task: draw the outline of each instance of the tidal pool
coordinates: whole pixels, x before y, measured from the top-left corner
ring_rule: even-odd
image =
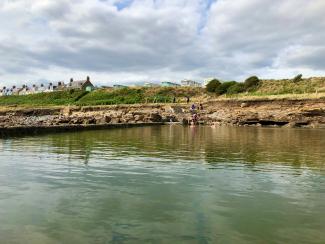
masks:
[[[236,243],[325,243],[325,130],[311,129],[208,127],[192,128],[172,125],[164,126],[53,134],[18,138],[0,139],[0,243],[70,243]]]

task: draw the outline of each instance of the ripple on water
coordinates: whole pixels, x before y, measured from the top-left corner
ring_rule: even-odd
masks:
[[[87,243],[97,239],[99,243],[112,242],[158,242],[162,240],[172,243],[186,242],[235,243],[262,243],[271,240],[277,243],[311,243],[315,240],[325,241],[324,229],[325,197],[325,152],[324,131],[302,130],[288,130],[249,128],[218,128],[214,130],[202,126],[195,131],[176,126],[170,127],[163,127],[69,133],[0,140],[0,242],[18,241],[27,238],[36,242],[38,236],[45,243]]]

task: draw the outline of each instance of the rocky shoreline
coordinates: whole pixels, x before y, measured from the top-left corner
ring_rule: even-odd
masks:
[[[215,125],[255,126],[294,127],[325,128],[325,99],[305,100],[287,100],[264,100],[242,101],[234,100],[212,101],[203,104],[203,109],[190,109],[191,104],[148,104],[126,105],[104,106],[78,107],[30,108],[21,108],[13,107],[0,110],[0,135],[10,131],[33,131],[33,133],[43,130],[53,131],[64,130],[64,131],[73,130],[101,128],[106,128],[129,125],[143,125],[162,124],[170,122],[177,122],[183,124],[188,124],[194,113],[198,115],[198,124]]]

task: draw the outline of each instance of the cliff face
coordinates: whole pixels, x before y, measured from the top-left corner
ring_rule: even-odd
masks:
[[[198,116],[199,123],[204,124],[225,124],[241,126],[275,126],[300,127],[325,128],[325,99],[318,99],[316,100],[273,100],[237,101],[233,100],[225,101],[216,101],[203,104],[203,109],[190,110],[190,104],[149,105],[151,104],[134,105],[79,107],[70,107],[39,109],[8,109],[0,112],[0,127],[15,127],[44,126],[46,127],[64,125],[89,125],[150,123],[155,122],[178,122],[186,124],[190,121],[195,112]]]

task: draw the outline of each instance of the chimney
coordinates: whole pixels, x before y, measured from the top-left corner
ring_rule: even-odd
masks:
[[[71,84],[73,82],[73,78],[71,78],[70,81]]]
[[[90,78],[91,77],[87,76],[87,82],[90,82]]]

